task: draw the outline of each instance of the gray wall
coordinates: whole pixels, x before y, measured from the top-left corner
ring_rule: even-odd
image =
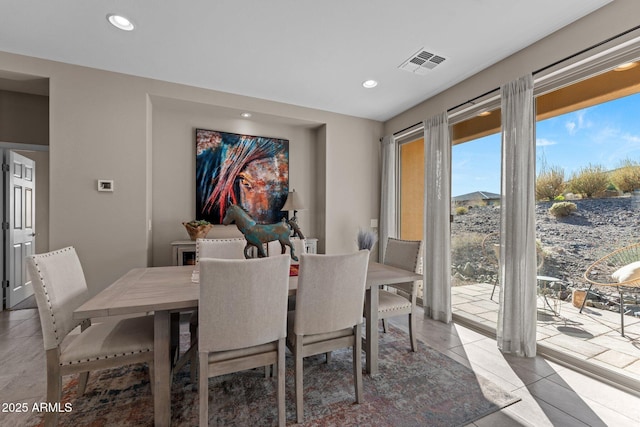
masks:
[[[0,90],[0,141],[44,145],[49,145],[49,112],[48,97],[44,96],[16,92],[3,90]]]
[[[153,108],[153,203],[152,236],[154,244],[153,265],[170,265],[171,241],[190,239],[180,222],[195,219],[195,129],[199,128],[287,139],[289,143],[289,186],[299,193],[308,209],[298,212],[299,223],[306,236],[315,237],[320,235],[316,220],[324,204],[316,200],[318,176],[323,176],[318,170],[317,161],[319,157],[315,129],[317,125],[305,123],[279,123],[267,116],[255,116],[250,120],[242,119],[239,112],[231,113],[225,109],[212,108],[190,103],[173,103],[169,100],[152,100]],[[235,225],[216,225],[207,237],[213,238],[242,236]]]
[[[91,291],[96,292],[133,267],[168,264],[170,251],[169,241],[187,237],[180,223],[194,216],[193,189],[193,127],[199,127],[286,137],[291,141],[291,183],[310,204],[310,209],[298,213],[304,230],[320,239],[319,246],[328,253],[354,251],[357,228],[367,226],[371,218],[378,218],[378,140],[382,133],[382,123],[317,110],[120,74],[1,52],[0,65],[6,71],[50,78],[50,217],[50,250],[70,245],[77,247]],[[97,179],[113,179],[115,192],[97,192]],[[254,112],[255,121],[238,121],[239,111]]]

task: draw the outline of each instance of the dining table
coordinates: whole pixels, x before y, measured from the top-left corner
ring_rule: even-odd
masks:
[[[154,314],[154,374],[153,378],[154,422],[155,426],[169,426],[171,421],[171,384],[173,360],[172,345],[177,337],[176,327],[172,328],[172,314],[198,309],[200,288],[193,266],[158,267],[134,268],[75,310],[73,314],[74,319],[81,320],[112,316]],[[365,302],[366,318],[364,350],[366,354],[365,371],[372,376],[378,373],[378,290],[382,285],[422,280],[422,275],[417,273],[370,261],[367,272]],[[294,275],[289,278],[289,295],[295,295],[299,278]]]

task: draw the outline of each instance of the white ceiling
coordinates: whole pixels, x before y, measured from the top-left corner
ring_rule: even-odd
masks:
[[[456,0],[191,0],[187,1],[129,0],[0,0],[0,50],[58,61],[266,99],[377,120],[387,120],[606,4],[612,0]],[[445,62],[422,76],[397,68],[421,48],[446,58]],[[137,27],[132,33],[112,28],[105,18],[110,12],[128,16]],[[364,89],[360,84],[367,79],[376,79],[380,83],[375,89]]]

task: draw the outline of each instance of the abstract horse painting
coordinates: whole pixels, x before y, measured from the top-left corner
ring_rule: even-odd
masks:
[[[222,132],[200,129],[196,129],[196,219],[203,219],[215,224],[221,224],[227,209],[230,205],[236,204],[244,208],[254,220],[261,224],[272,224],[278,222],[288,214],[281,210],[288,195],[289,173],[288,140]]]
[[[256,248],[258,252],[258,257],[267,257],[263,244],[272,241],[279,241],[282,249],[281,253],[285,253],[285,246],[289,246],[291,258],[298,262],[294,247],[290,240],[291,229],[285,220],[281,222],[273,224],[258,224],[244,209],[237,205],[232,205],[227,208],[223,221],[223,225],[235,224],[245,237],[247,244],[244,249],[245,258],[252,258],[249,254],[249,250],[252,246]]]

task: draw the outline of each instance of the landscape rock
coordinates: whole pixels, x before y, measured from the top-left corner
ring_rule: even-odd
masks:
[[[611,252],[615,250],[640,241],[640,196],[632,196],[628,196],[594,199],[572,200],[577,206],[577,211],[566,217],[556,218],[547,212],[554,202],[537,202],[536,207],[536,238],[544,255],[544,262],[537,274],[556,277],[562,280],[563,288],[556,291],[558,297],[566,298],[573,289],[586,289],[590,284],[582,277],[589,265]],[[465,214],[454,216],[451,226],[453,254],[451,263],[463,267],[462,275],[470,279],[466,273],[474,270],[478,272],[483,271],[485,276],[493,277],[497,272],[493,261],[489,259],[482,250],[481,243],[485,235],[500,231],[500,206],[475,206]],[[619,294],[616,288],[603,287],[599,289],[594,288],[588,295],[589,300],[615,310],[619,304],[608,300],[619,299]],[[625,298],[634,313],[634,305],[638,304],[638,293]],[[456,249],[456,240],[460,245],[474,246],[464,250]]]

